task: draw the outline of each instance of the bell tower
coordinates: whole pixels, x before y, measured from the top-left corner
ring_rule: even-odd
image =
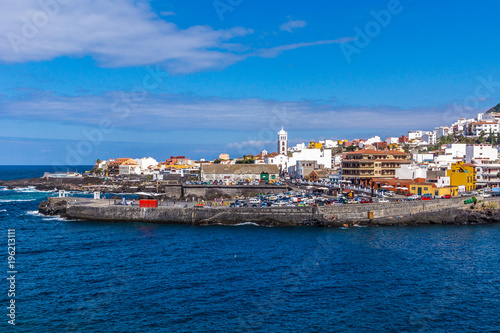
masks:
[[[287,155],[288,147],[287,137],[287,133],[282,127],[281,131],[278,132],[278,148],[277,152],[280,154],[282,154]]]

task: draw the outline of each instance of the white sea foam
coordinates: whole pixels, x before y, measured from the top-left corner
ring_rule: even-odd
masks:
[[[4,203],[17,202],[27,202],[34,201],[37,199],[0,199],[0,203]]]
[[[43,218],[44,221],[77,221],[75,220],[71,220],[63,218],[59,216],[50,216],[44,215],[40,213],[36,210],[31,210],[33,211],[28,211],[24,214]]]
[[[236,226],[245,226],[249,225],[256,226],[260,226],[256,223],[252,222],[243,222],[245,223],[240,223],[233,225]]]
[[[44,217],[44,215],[38,212],[40,211],[36,210],[31,210],[33,211],[28,211],[24,214],[27,215],[36,216],[40,217]]]
[[[43,220],[46,221],[62,221],[66,222],[71,221],[75,221],[77,220],[72,220],[64,218],[57,216],[44,216]]]
[[[22,187],[14,188],[13,191],[27,193],[38,193],[36,192],[43,193],[48,193],[55,192],[52,190],[47,191],[43,190],[38,190],[33,186],[29,186],[27,187]]]
[[[0,212],[6,212],[7,210],[6,209],[2,209],[1,211],[0,209]]]

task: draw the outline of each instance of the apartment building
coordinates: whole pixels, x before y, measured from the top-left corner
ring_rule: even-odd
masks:
[[[409,154],[399,151],[390,150],[380,151],[367,149],[363,149],[358,151],[345,154],[345,157],[342,162],[342,179],[357,185],[363,185],[368,186],[371,179],[374,178],[382,178],[395,177],[397,168],[398,170],[402,165],[411,163]]]

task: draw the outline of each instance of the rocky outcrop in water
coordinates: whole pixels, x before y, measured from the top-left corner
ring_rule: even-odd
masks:
[[[42,214],[47,215],[58,215],[63,217],[66,215],[67,201],[63,200],[52,203],[50,203],[46,201],[42,201],[38,207],[39,212]]]

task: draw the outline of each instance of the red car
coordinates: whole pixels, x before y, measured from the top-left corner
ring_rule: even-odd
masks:
[[[432,198],[427,196],[423,196],[422,195],[421,200],[432,200]]]
[[[362,199],[361,202],[362,203],[373,203],[373,201],[371,200]]]
[[[446,199],[450,199],[451,197],[451,195],[444,195],[442,196],[441,197],[441,198]]]

